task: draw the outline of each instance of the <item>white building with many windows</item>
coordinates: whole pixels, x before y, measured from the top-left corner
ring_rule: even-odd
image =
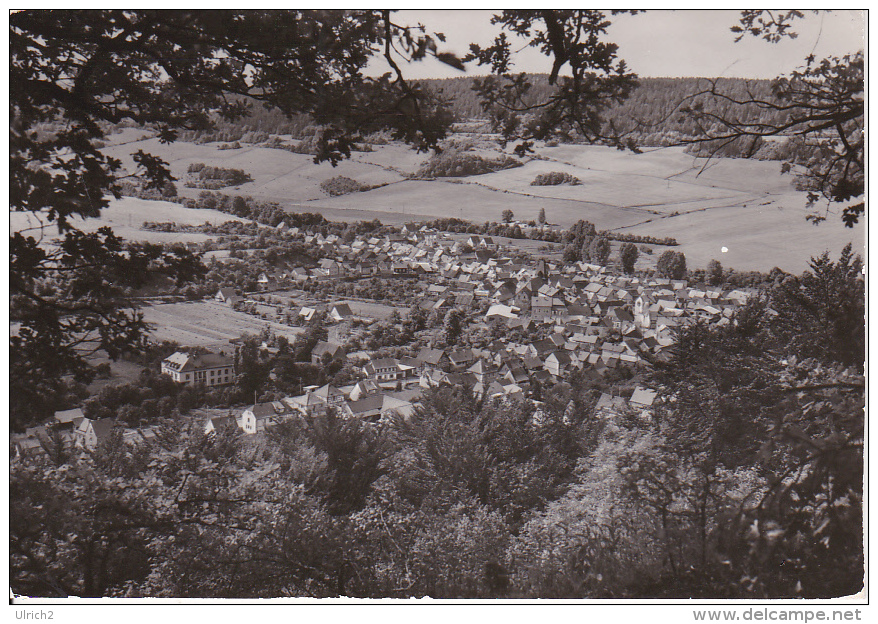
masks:
[[[234,383],[234,360],[226,356],[210,353],[206,354],[192,355],[181,352],[177,352],[162,361],[161,373],[171,377],[175,382],[190,385],[202,383],[208,386],[216,386]]]

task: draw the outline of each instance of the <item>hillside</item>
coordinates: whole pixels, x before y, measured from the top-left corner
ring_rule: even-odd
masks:
[[[704,78],[642,78],[639,85],[624,102],[613,107],[605,113],[606,131],[612,126],[620,133],[632,133],[642,145],[653,146],[669,145],[680,138],[696,136],[697,129],[691,117],[675,111],[684,103],[692,105],[698,103],[711,112],[728,117],[733,107],[726,99],[704,96],[689,100],[691,96],[709,87],[710,81]],[[219,141],[252,140],[254,136],[262,140],[273,134],[288,134],[296,138],[304,138],[313,134],[315,129],[307,117],[301,115],[289,120],[278,110],[267,110],[260,104],[252,102],[250,116],[235,122],[218,121],[217,131],[184,133],[183,139],[194,141]],[[475,77],[469,76],[456,78],[424,80],[418,82],[441,96],[446,102],[447,107],[458,121],[487,118],[486,113],[479,102],[477,94],[472,89]],[[771,82],[766,80],[747,80],[735,78],[717,80],[717,86],[720,91],[742,99],[749,93],[761,98],[770,98]],[[762,123],[775,123],[780,119],[777,112],[749,106],[737,110],[737,114],[743,114]],[[553,88],[548,83],[548,75],[532,75],[531,97],[535,101],[546,97]]]
[[[864,226],[846,230],[837,218],[815,227],[806,221],[805,193],[793,190],[791,175],[782,175],[779,162],[736,159],[699,159],[685,153],[682,148],[651,149],[639,155],[599,146],[565,145],[537,148],[534,158],[526,158],[521,167],[475,176],[429,180],[409,179],[429,157],[399,144],[376,145],[373,152],[358,152],[335,168],[328,164],[315,165],[310,156],[243,143],[241,149],[223,150],[218,143],[200,144],[181,142],[163,146],[155,139],[136,141],[139,135],[129,129],[104,150],[132,168],[131,154],[139,148],[168,160],[173,174],[182,180],[190,163],[243,169],[254,181],[219,191],[228,195],[248,195],[261,200],[275,201],[293,212],[322,212],[327,219],[349,221],[378,219],[387,224],[452,216],[476,222],[499,221],[503,210],[510,209],[518,220],[535,220],[542,207],[551,222],[567,227],[584,218],[601,228],[677,239],[691,266],[704,266],[712,258],[720,258],[725,266],[746,270],[768,270],[775,266],[794,272],[803,271],[814,252],[839,249],[850,241],[861,251],[864,247]],[[322,181],[341,175],[375,188],[332,198],[319,187]],[[530,186],[536,175],[554,171],[567,172],[583,181],[579,186]],[[499,156],[502,150],[484,139],[472,143],[476,153]],[[177,184],[180,195],[195,198],[200,191]],[[139,221],[160,219],[143,216]]]

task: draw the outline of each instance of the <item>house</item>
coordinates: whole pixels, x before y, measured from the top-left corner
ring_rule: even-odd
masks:
[[[370,378],[379,382],[397,381],[405,378],[408,371],[394,358],[378,358],[367,363],[363,369],[365,375]]]
[[[331,277],[337,277],[341,275],[342,271],[342,265],[334,260],[327,258],[323,258],[318,261],[318,266],[324,275]]]
[[[328,384],[309,392],[311,395],[320,399],[324,402],[327,407],[338,409],[342,407],[345,401],[345,394],[335,387],[330,384]]]
[[[651,409],[658,393],[653,390],[639,386],[637,386],[629,401],[629,405],[634,409],[640,412],[643,417],[649,417]]]
[[[493,304],[488,310],[485,315],[485,320],[500,319],[511,319],[518,318],[517,309],[516,308],[501,304]]]
[[[324,341],[318,341],[311,353],[311,362],[315,365],[322,365],[325,354],[332,360],[345,360],[345,352],[343,346],[332,342]]]
[[[545,362],[545,369],[556,378],[561,378],[565,377],[572,363],[570,355],[565,351],[555,351],[546,357]]]
[[[252,435],[261,432],[275,424],[287,420],[292,417],[292,411],[285,403],[278,401],[273,402],[258,403],[247,409],[241,414],[240,423],[241,429],[247,434]]]
[[[261,288],[267,288],[271,285],[276,281],[274,277],[269,275],[265,272],[261,272],[257,279],[257,282]]]
[[[408,262],[393,262],[391,268],[393,275],[404,276],[413,274],[412,268]]]
[[[230,384],[235,382],[234,360],[221,354],[206,353],[193,355],[181,352],[177,352],[162,361],[161,373],[170,376],[175,382],[187,385],[202,383],[210,387]]]
[[[108,439],[118,425],[114,419],[109,418],[93,420],[84,417],[74,431],[76,447],[89,450],[93,450],[102,442]]]
[[[300,319],[305,322],[310,322],[314,317],[317,313],[317,309],[305,306],[302,306],[297,315],[302,318]]]
[[[290,397],[283,399],[283,402],[291,409],[296,411],[305,416],[311,417],[325,413],[327,406],[324,399],[313,394],[313,387],[310,387],[304,396]]]
[[[367,396],[379,393],[381,390],[375,381],[370,379],[363,380],[360,380],[350,391],[348,396],[350,401],[356,401],[366,396]]]
[[[473,374],[479,383],[483,384],[488,384],[496,375],[492,368],[483,359],[479,358],[474,364],[467,369],[467,372]]]
[[[290,273],[291,278],[298,283],[303,283],[309,280],[309,272],[307,268],[301,267],[296,267],[291,270]]]
[[[466,368],[473,362],[475,358],[470,348],[449,353],[448,357],[452,368],[458,371],[464,370]]]
[[[426,371],[431,369],[444,370],[450,367],[451,362],[445,351],[441,349],[422,348],[419,352],[416,358],[420,363],[419,374],[423,374]]]
[[[207,435],[215,434],[217,432],[221,432],[231,428],[238,429],[238,424],[234,416],[219,416],[207,418],[204,428],[204,433]]]
[[[243,299],[236,295],[235,289],[230,287],[223,288],[220,288],[214,298],[217,302],[226,304],[227,305],[233,305],[241,301]]]
[[[329,317],[335,321],[339,322],[352,319],[354,315],[348,303],[342,303],[340,304],[336,304],[332,306],[329,313]]]
[[[60,428],[67,430],[74,430],[84,417],[81,407],[68,410],[58,411],[54,412],[54,420],[56,425]]]

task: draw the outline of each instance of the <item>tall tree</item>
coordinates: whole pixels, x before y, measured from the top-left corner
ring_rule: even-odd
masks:
[[[785,348],[804,357],[814,357],[826,362],[837,362],[863,370],[865,359],[865,284],[862,259],[853,253],[849,243],[842,251],[837,261],[833,262],[827,252],[810,260],[810,270],[798,277],[790,276],[771,291],[772,306],[779,313],[773,322],[775,332],[782,337]]]
[[[672,250],[667,250],[660,256],[656,266],[657,271],[665,277],[673,279],[683,279],[687,271],[685,255],[681,252],[676,252]]]
[[[589,246],[589,251],[590,261],[601,265],[606,266],[611,253],[611,246],[609,240],[604,236],[595,236],[592,240]]]
[[[619,253],[619,259],[625,273],[629,274],[634,272],[636,262],[639,255],[639,251],[634,243],[624,243],[620,246]]]
[[[545,225],[547,223],[547,219],[546,215],[545,208],[541,208],[538,215],[538,221],[541,225]]]
[[[713,286],[722,285],[724,277],[723,268],[720,262],[713,258],[707,265],[707,275],[708,283]]]
[[[503,30],[487,48],[472,43],[466,61],[475,60],[480,65],[490,66],[495,75],[476,81],[475,86],[483,107],[489,114],[494,128],[508,141],[521,141],[515,151],[520,154],[529,150],[534,139],[548,139],[558,132],[573,131],[587,141],[601,141],[618,146],[636,147],[611,131],[606,131],[603,122],[603,114],[610,106],[623,100],[637,85],[636,76],[628,71],[626,64],[616,56],[618,45],[601,40],[611,23],[606,12],[595,10],[504,10],[492,18],[492,23],[501,25]],[[505,31],[529,38],[528,44],[552,59],[553,64],[548,80],[553,89],[542,100],[530,97],[532,81],[525,73],[513,75],[513,45]],[[561,75],[562,68],[569,69],[570,76]],[[612,11],[612,16],[623,11]]]

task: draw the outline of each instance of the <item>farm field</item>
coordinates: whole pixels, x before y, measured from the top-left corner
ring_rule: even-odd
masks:
[[[110,226],[117,235],[127,240],[157,243],[200,242],[211,239],[210,235],[198,233],[185,233],[159,232],[141,229],[144,221],[161,222],[174,222],[181,225],[219,224],[229,221],[247,221],[238,217],[213,210],[190,209],[173,202],[143,200],[131,197],[124,197],[119,200],[112,200],[99,217],[86,219],[74,218],[70,220],[73,226],[87,232],[93,232],[104,226]],[[21,212],[10,212],[10,231],[38,237],[40,222],[29,213]],[[46,242],[58,237],[57,226],[49,225],[44,228],[42,235]]]
[[[149,337],[155,342],[168,341],[178,342],[182,346],[198,346],[210,348],[217,348],[229,345],[229,340],[239,338],[243,333],[259,334],[267,325],[275,335],[283,335],[292,341],[302,330],[277,323],[260,319],[245,313],[236,311],[222,304],[212,301],[202,301],[145,306],[142,310],[146,321],[155,326]]]
[[[156,138],[110,147],[103,150],[107,154],[119,159],[128,170],[133,170],[135,163],[130,155],[140,149],[162,158],[169,163],[173,175],[180,180],[177,184],[179,194],[189,197],[196,197],[201,190],[185,188],[183,184],[190,164],[200,162],[213,166],[243,170],[252,176],[253,182],[220,190],[229,195],[249,195],[263,200],[301,202],[328,196],[320,188],[320,182],[336,176],[347,176],[367,185],[386,184],[404,179],[402,175],[379,165],[365,163],[354,159],[340,162],[336,168],[327,162],[315,166],[311,155],[293,153],[279,149],[256,147],[244,143],[242,149],[220,150],[217,143],[200,145],[182,142],[166,145],[161,144]]]
[[[832,258],[836,258],[844,246],[851,241],[855,252],[865,255],[865,226],[861,223],[852,229],[844,227],[839,217],[832,215],[816,226],[804,218],[808,213],[801,193],[789,192],[781,195],[774,195],[765,203],[709,209],[656,220],[618,231],[663,237],[674,236],[681,245],[673,248],[686,254],[688,267],[704,267],[712,259],[718,259],[726,268],[767,271],[776,266],[788,272],[799,273],[806,270],[810,258],[828,250]],[[658,256],[666,248],[654,246],[655,252]]]
[[[503,210],[511,209],[518,220],[535,220],[544,207],[552,222],[568,226],[580,219],[586,219],[605,229],[638,223],[654,213],[638,210],[625,210],[595,202],[540,198],[485,187],[467,180],[459,183],[437,180],[410,180],[365,192],[309,202],[313,210],[326,207],[339,209],[348,207],[363,210],[393,211],[410,220],[413,214],[422,214],[437,217],[454,217],[480,223],[487,221],[500,221]]]
[[[696,201],[744,201],[757,196],[752,191],[736,190],[699,185],[678,177],[665,177],[646,174],[626,173],[605,169],[577,166],[549,161],[533,160],[521,167],[473,177],[467,179],[495,189],[514,191],[541,197],[595,202],[621,208],[641,208],[661,212],[670,212],[685,204]],[[534,186],[529,185],[537,175],[555,171],[566,172],[580,179],[582,185]],[[638,155],[628,155],[634,159]],[[601,164],[597,158],[595,165]]]
[[[408,180],[405,176],[416,171],[430,154],[419,154],[401,144],[376,145],[373,152],[358,152],[334,169],[328,164],[314,165],[310,157],[274,149],[246,146],[239,150],[218,150],[218,144],[197,145],[186,143],[161,145],[154,139],[112,145],[104,150],[131,165],[129,154],[141,149],[169,159],[173,173],[182,179],[190,162],[243,169],[253,176],[254,182],[221,191],[228,194],[241,194],[281,203],[292,212],[320,212],[329,220],[348,221],[379,219],[393,225],[442,217],[458,217],[476,222],[499,221],[502,210],[511,209],[518,220],[532,220],[544,208],[550,221],[566,228],[583,218],[603,229],[677,238],[692,267],[704,266],[714,256],[727,266],[743,270],[769,270],[775,266],[797,272],[805,268],[810,257],[822,249],[838,250],[850,240],[862,251],[866,230],[861,226],[850,231],[831,218],[817,228],[805,220],[805,194],[792,189],[793,176],[780,174],[780,162],[737,159],[698,159],[684,153],[683,147],[650,149],[640,155],[600,146],[566,145],[536,148],[537,157],[519,168],[465,178],[434,180]],[[349,176],[364,184],[384,184],[374,190],[331,198],[318,188],[321,181],[339,175]],[[203,240],[204,236],[154,233],[142,234],[128,228],[125,210],[113,219],[115,205],[108,217],[123,236],[153,240]],[[529,184],[538,173],[563,170],[583,181],[580,186],[533,187]],[[169,216],[137,214],[136,220],[172,220]],[[178,186],[180,192],[194,197],[199,191]],[[196,219],[205,220],[207,211],[198,211]],[[138,138],[131,131],[125,137]]]

